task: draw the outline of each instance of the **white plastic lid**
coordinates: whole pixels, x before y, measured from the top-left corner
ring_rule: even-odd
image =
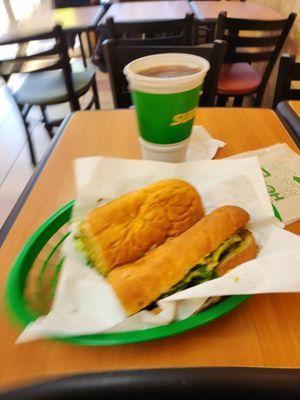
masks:
[[[169,93],[177,93],[187,91],[199,86],[203,83],[206,74],[210,67],[209,62],[205,59],[196,55],[181,53],[166,53],[162,54],[151,55],[137,59],[128,64],[124,69],[124,73],[128,79],[131,89],[147,93],[156,93],[160,94]],[[184,65],[191,68],[198,68],[201,70],[194,74],[177,77],[167,78],[149,77],[144,75],[140,75],[138,72],[145,69],[162,66],[176,65]]]

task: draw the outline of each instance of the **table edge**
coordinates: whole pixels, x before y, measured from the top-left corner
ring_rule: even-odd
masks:
[[[14,223],[23,207],[33,188],[39,177],[44,169],[46,165],[48,160],[53,152],[63,133],[66,127],[72,118],[78,113],[83,111],[78,111],[80,112],[71,113],[67,115],[60,126],[58,131],[55,136],[49,148],[44,155],[37,168],[33,173],[30,179],[26,185],[18,199],[10,212],[4,223],[0,229],[0,247],[1,247]],[[267,108],[256,108],[259,110],[265,110],[270,112],[275,115],[283,126],[287,133],[291,138],[297,147],[300,149],[300,142],[293,131],[284,124],[277,112],[271,109]],[[108,111],[109,112],[114,111],[125,110],[123,109],[114,109],[110,110],[98,110],[102,112]],[[246,109],[256,109],[254,108],[245,108]],[[210,108],[208,107],[201,107],[204,108]]]
[[[97,23],[97,27],[99,28],[103,28],[105,26],[106,22],[106,17],[108,16],[104,15],[109,11],[110,7],[114,5],[115,4],[123,4],[121,3],[111,3],[107,8],[106,10],[101,16]],[[195,11],[192,6],[190,1],[188,1],[187,5],[188,5],[190,13],[194,13],[196,19],[198,19],[197,15],[196,15]],[[151,22],[160,22],[166,20],[166,21],[175,19],[173,18],[169,18],[165,19],[161,19],[151,20]],[[147,19],[142,19],[140,20],[134,20],[134,23],[146,23],[150,21]],[[121,21],[121,23],[129,23],[133,21],[128,20],[123,20],[125,21]],[[117,24],[118,22],[119,21],[114,22]]]
[[[70,33],[81,33],[96,30],[100,23],[100,22],[108,10],[110,6],[110,2],[108,7],[103,4],[99,4],[99,6],[95,6],[103,9],[100,11],[99,9],[99,15],[97,19],[91,24],[83,26],[83,25],[79,28],[63,28],[62,26],[63,31]]]

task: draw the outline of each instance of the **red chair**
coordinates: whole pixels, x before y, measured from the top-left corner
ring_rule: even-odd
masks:
[[[225,56],[225,63],[222,67],[217,89],[218,97],[217,105],[225,105],[228,97],[234,97],[234,106],[241,106],[243,102],[244,96],[254,95],[251,103],[255,106],[260,106],[271,73],[282,48],[294,22],[296,17],[296,13],[291,13],[287,19],[277,20],[255,20],[228,18],[224,11],[219,14],[217,29],[217,38],[227,41],[228,45],[227,52]],[[266,66],[262,74],[252,67],[252,62],[267,62]],[[251,30],[251,37],[247,32]],[[268,34],[262,36],[260,32]]]

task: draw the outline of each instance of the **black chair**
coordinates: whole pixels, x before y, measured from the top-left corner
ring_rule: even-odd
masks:
[[[300,82],[300,63],[296,63],[295,56],[285,54],[281,57],[280,61],[274,97],[273,106],[276,110],[276,112],[284,125],[291,135],[299,148],[300,148],[300,118],[289,105],[286,100],[300,100],[300,88],[296,89],[291,86],[292,82],[296,81]]]
[[[26,386],[0,394],[0,400],[126,400],[155,399],[192,400],[200,399],[211,400],[300,400],[300,369],[230,367],[208,367],[206,368],[186,368],[115,371],[66,376]]]
[[[23,80],[22,84],[13,94],[15,99],[21,110],[25,125],[32,163],[36,166],[36,158],[34,149],[26,118],[32,106],[36,105],[40,106],[43,116],[43,121],[50,137],[53,137],[52,127],[59,124],[61,121],[48,122],[45,106],[69,102],[72,111],[80,110],[79,98],[92,89],[93,95],[86,109],[90,109],[94,104],[96,109],[100,107],[95,76],[95,72],[89,68],[83,71],[73,72],[70,65],[67,47],[64,34],[60,26],[55,26],[51,32],[37,34],[25,37],[2,41],[0,45],[13,44],[11,43],[25,44],[36,41],[55,39],[55,45],[49,49],[28,54],[24,53],[18,54],[14,59],[1,60],[0,70],[4,68],[4,64],[9,65],[15,63],[25,63],[30,61],[53,60],[48,66],[41,70],[22,74]]]
[[[281,57],[280,61],[275,89],[274,99],[273,104],[274,109],[278,103],[284,100],[300,100],[300,88],[296,89],[292,88],[291,85],[292,81],[300,81],[300,63],[296,63],[295,56],[285,54]]]
[[[152,46],[159,45],[191,45],[195,44],[195,35],[196,21],[193,13],[191,13],[186,15],[186,17],[182,19],[162,21],[121,22],[115,23],[113,18],[108,18],[106,22],[106,29],[108,38],[115,39],[118,43],[118,45],[124,45],[128,46],[135,45],[148,45]]]
[[[228,45],[227,52],[225,56],[225,63],[222,68],[218,85],[219,105],[225,105],[226,101],[228,97],[235,97],[234,106],[241,106],[243,101],[244,96],[255,95],[252,102],[254,106],[260,106],[263,98],[264,92],[275,63],[277,59],[294,22],[296,17],[296,13],[291,13],[287,19],[273,21],[269,20],[253,20],[234,18],[227,18],[225,11],[219,14],[217,29],[217,38],[227,41]],[[255,62],[268,62],[262,75],[254,69],[250,64]],[[245,34],[245,31],[251,31],[251,35]],[[261,37],[261,31],[268,34]],[[244,31],[244,34],[239,34]]]
[[[185,18],[181,19],[162,21],[144,21],[115,23],[112,17],[107,19],[105,25],[99,27],[98,33],[99,37],[92,59],[93,63],[98,66],[102,71],[106,70],[105,62],[103,56],[103,51],[102,44],[107,39],[114,39],[118,44],[118,46],[170,46],[193,45],[197,43],[197,22],[194,17],[194,13],[189,13]]]
[[[223,41],[216,41],[212,44],[196,46],[119,46],[115,40],[111,39],[105,41],[103,45],[105,59],[109,73],[115,108],[127,108],[132,104],[128,87],[128,83],[123,73],[123,69],[125,65],[137,58],[153,54],[162,53],[188,53],[200,56],[206,59],[210,62],[210,67],[203,85],[203,92],[201,96],[200,105],[205,106],[213,106],[215,97],[219,73],[226,50],[226,43]]]
[[[6,46],[5,50],[2,55],[0,59],[0,75],[7,83],[12,75],[22,72],[27,72],[40,71],[45,69],[45,67],[48,67],[58,60],[53,57],[45,57],[45,59],[39,58],[38,60],[28,61],[24,61],[24,56],[28,55],[33,55],[33,52],[27,42],[19,44],[17,43]],[[47,41],[45,40],[42,42],[42,50],[45,51],[53,48],[55,44],[55,40],[51,39]],[[34,54],[41,49],[34,48]],[[41,47],[35,45],[38,44],[34,42],[35,47]],[[0,47],[2,44],[2,40],[0,40]]]

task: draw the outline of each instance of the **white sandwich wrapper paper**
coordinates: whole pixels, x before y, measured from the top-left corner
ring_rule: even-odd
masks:
[[[272,208],[258,161],[255,157],[236,160],[195,161],[178,164],[172,164],[150,161],[130,160],[99,157],[92,157],[75,160],[75,171],[77,194],[72,229],[76,229],[76,225],[87,211],[114,198],[158,180],[176,177],[187,181],[193,185],[201,195],[206,213],[224,205],[239,205],[249,212],[251,219],[248,227],[254,234],[260,249],[257,258],[239,266],[223,277],[207,282],[173,295],[158,302],[162,311],[157,315],[147,311],[142,311],[128,318],[109,284],[94,270],[86,266],[84,257],[76,250],[71,236],[66,240],[63,249],[66,258],[60,276],[52,308],[48,315],[39,318],[33,323],[27,326],[19,338],[18,343],[52,336],[88,334],[103,332],[117,332],[141,329],[167,324],[172,321],[186,318],[199,309],[209,297],[236,294],[287,292],[300,292],[300,238],[278,227]]]
[[[246,158],[253,156],[257,156],[262,169],[264,172],[265,181],[269,194],[273,206],[280,217],[283,224],[289,224],[294,222],[300,220],[300,155],[295,153],[286,143],[278,143],[269,147],[263,148],[253,151],[238,154],[229,158],[231,159]]]
[[[209,160],[213,159],[217,152],[219,148],[224,147],[226,143],[222,141],[216,139],[211,136],[205,128],[204,126],[194,125],[192,129],[192,133],[190,139],[187,152],[186,159],[188,161],[205,160]]]

